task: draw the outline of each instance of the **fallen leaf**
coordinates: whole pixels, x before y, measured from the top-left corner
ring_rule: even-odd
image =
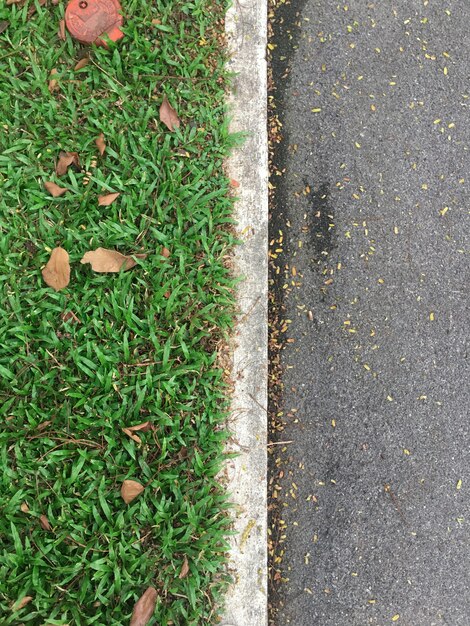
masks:
[[[74,67],[74,70],[77,71],[85,67],[89,64],[89,59],[88,57],[84,57],[78,61]]]
[[[240,187],[240,183],[236,180],[234,179],[230,179],[230,184],[232,188],[238,188]]]
[[[48,182],[44,182],[44,186],[51,196],[55,197],[59,197],[65,194],[68,190],[69,189],[65,188],[59,186],[55,183],[51,181],[46,181]]]
[[[170,104],[166,96],[165,95],[159,111],[160,117],[160,121],[164,123],[170,131],[172,131],[180,126],[180,120],[175,110]]]
[[[15,4],[18,4],[22,2],[24,0],[7,0],[6,3],[7,6]]]
[[[121,496],[127,505],[131,502],[144,491],[144,487],[138,482],[133,480],[125,480],[122,485],[121,490]]]
[[[33,600],[33,596],[24,596],[22,599],[15,603],[13,607],[12,608],[13,611],[18,611],[23,608]]]
[[[70,272],[69,255],[62,247],[57,247],[52,250],[50,258],[48,262],[42,271],[42,275],[46,284],[58,291],[66,287],[70,281]]]
[[[130,626],[146,626],[150,620],[154,612],[157,598],[157,590],[153,587],[149,587],[135,604],[131,618]]]
[[[171,292],[170,291],[166,291],[164,294],[165,299],[166,298],[169,298],[171,296]]]
[[[104,153],[106,149],[106,145],[103,132],[98,137],[95,141],[95,143],[98,149],[101,156],[103,156]]]
[[[98,205],[101,206],[108,206],[112,204],[120,195],[119,191],[118,193],[112,193],[98,196]]]
[[[0,20],[0,34],[4,32],[8,27],[9,26],[9,22],[6,20]]]
[[[142,442],[141,438],[137,435],[136,436],[133,432],[126,428],[122,428],[123,432],[127,435],[134,441],[139,444],[142,444]]]
[[[164,258],[169,258],[170,254],[171,254],[169,249],[165,247],[163,247],[161,251],[162,256],[166,257]]]
[[[61,19],[59,22],[59,24],[58,35],[61,40],[65,41],[66,37],[65,26],[65,20]]]
[[[181,570],[179,575],[179,579],[183,579],[184,578],[188,575],[189,571],[189,565],[187,557],[185,555]]]
[[[29,508],[27,504],[28,503],[23,502],[20,507],[20,509],[23,513],[27,513],[29,512]]]
[[[133,257],[124,255],[117,251],[105,249],[100,247],[95,250],[85,253],[81,261],[82,264],[90,263],[94,271],[100,273],[117,272],[129,270],[135,266],[136,262]],[[145,259],[147,255],[145,254],[135,254],[134,256],[139,259]]]
[[[73,165],[78,168],[80,167],[79,156],[77,152],[67,152],[61,151],[59,155],[59,159],[56,166],[56,172],[59,177],[65,174],[70,166]]]
[[[122,429],[125,434],[138,443],[142,443],[142,440],[134,432],[146,432],[153,429],[153,424],[148,421],[134,426],[128,427],[123,427]]]
[[[81,323],[79,319],[75,314],[73,311],[68,310],[61,314],[61,318],[64,322],[68,322]]]
[[[42,514],[39,518],[40,524],[43,529],[48,531],[51,530],[52,530],[52,528],[46,515]]]
[[[55,69],[52,69],[49,76],[49,80],[48,89],[50,93],[54,93],[53,92],[58,90],[59,89],[59,85],[57,79],[52,77],[57,76],[57,69],[53,68]]]

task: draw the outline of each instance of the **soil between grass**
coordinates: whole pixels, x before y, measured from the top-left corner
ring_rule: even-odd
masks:
[[[217,363],[216,341],[231,329],[233,318],[233,280],[225,262],[234,241],[230,230],[232,203],[222,165],[232,142],[226,125],[223,31],[224,1],[123,1],[125,38],[109,48],[84,48],[67,35],[63,42],[56,33],[66,5],[36,2],[0,7],[0,20],[9,22],[0,35],[0,411],[2,418],[0,433],[0,623],[7,625],[127,625],[135,602],[150,584],[159,591],[152,624],[181,626],[212,623],[223,584],[227,531],[227,499],[216,478],[223,459],[226,407],[223,373]],[[100,275],[79,262],[85,252],[100,247],[128,254],[148,253],[131,271]],[[55,246],[64,247],[70,255],[71,279],[67,289],[56,292],[45,284],[40,273]],[[159,107],[165,94],[181,119],[181,127],[171,133],[159,120]],[[58,179],[53,170],[61,150],[78,152],[81,165]],[[139,480],[145,491],[128,505],[119,496],[123,480]],[[137,433],[141,444],[121,430],[150,420],[154,430]],[[52,198],[43,186],[49,180],[69,189],[62,197]],[[98,195],[118,192],[122,194],[109,207],[98,206]],[[101,157],[94,142],[103,132],[107,150]],[[13,609],[26,595],[32,598],[22,609]],[[80,70],[73,69],[87,55],[90,62]],[[52,69],[57,88],[49,90]],[[186,558],[189,574],[180,578]]]

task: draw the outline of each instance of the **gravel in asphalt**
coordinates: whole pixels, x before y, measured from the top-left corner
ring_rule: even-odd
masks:
[[[451,0],[393,0],[389,2],[302,0],[274,8],[272,49],[275,106],[284,139],[275,151],[272,182],[276,186],[271,222],[273,290],[281,338],[282,391],[271,437],[271,601],[274,607],[271,623],[280,626],[355,626],[396,624],[409,626],[470,625],[470,567],[469,282],[470,4]]]

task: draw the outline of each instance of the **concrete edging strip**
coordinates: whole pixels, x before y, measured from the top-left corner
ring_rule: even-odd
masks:
[[[242,132],[247,136],[242,146],[234,150],[227,163],[228,175],[239,183],[235,213],[238,234],[243,243],[234,250],[235,274],[244,278],[237,291],[239,315],[235,329],[232,378],[234,383],[230,425],[232,437],[228,447],[239,455],[227,463],[228,489],[231,502],[235,505],[233,516],[235,535],[231,540],[230,569],[235,579],[226,596],[224,624],[232,626],[267,626],[267,447],[268,303],[268,156],[267,123],[267,0],[252,0],[246,3],[236,1],[225,16],[230,58],[228,70],[235,73],[233,87],[229,100],[230,131],[234,133]]]

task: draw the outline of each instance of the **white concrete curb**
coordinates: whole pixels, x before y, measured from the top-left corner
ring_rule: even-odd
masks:
[[[238,289],[237,300],[240,312],[235,332],[232,376],[234,385],[230,425],[233,436],[229,448],[239,455],[227,464],[229,499],[235,504],[234,529],[238,532],[231,542],[230,567],[235,579],[226,597],[224,624],[228,626],[267,626],[267,436],[268,246],[268,154],[267,131],[267,0],[235,0],[226,17],[226,29],[230,54],[229,70],[236,74],[233,91],[229,101],[232,132],[242,132],[247,135],[244,144],[234,151],[227,164],[229,176],[239,182],[235,212],[239,236],[243,243],[235,251],[235,274],[244,278]]]

